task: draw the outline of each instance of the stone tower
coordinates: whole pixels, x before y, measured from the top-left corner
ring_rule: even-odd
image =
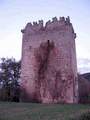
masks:
[[[23,34],[22,49],[22,56],[21,75],[21,99],[22,101],[31,102],[50,103],[77,103],[78,101],[78,90],[77,71],[76,55],[75,46],[75,42],[76,34],[75,34],[71,23],[69,17],[65,18],[61,16],[59,20],[55,17],[50,21],[46,22],[45,27],[42,20],[37,23],[38,22],[33,22],[33,24],[29,23],[26,25],[25,29],[21,30]]]

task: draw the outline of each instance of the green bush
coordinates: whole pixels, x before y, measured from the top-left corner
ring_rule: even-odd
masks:
[[[90,120],[90,112],[85,112],[87,113],[84,113],[77,117],[70,120]]]

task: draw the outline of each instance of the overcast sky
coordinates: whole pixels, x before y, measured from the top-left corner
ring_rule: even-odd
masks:
[[[24,28],[27,22],[37,21],[41,19],[42,19],[46,22],[47,21],[53,17],[57,16],[58,18],[61,16],[66,16],[64,17],[70,16],[71,21],[73,25],[75,31],[77,35],[76,42],[76,46],[78,65],[78,71],[81,72],[89,72],[90,70],[90,28],[90,0],[0,0],[0,57],[15,57],[18,61],[21,57],[21,48],[22,36],[21,29]]]

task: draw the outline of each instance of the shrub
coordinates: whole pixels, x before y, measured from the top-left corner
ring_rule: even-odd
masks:
[[[90,120],[90,112],[85,112],[87,113],[83,113],[79,116],[75,118],[70,119],[73,120]]]

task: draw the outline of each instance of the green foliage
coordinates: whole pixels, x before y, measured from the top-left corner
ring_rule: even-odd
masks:
[[[37,103],[39,104],[31,103],[22,103],[6,102],[1,102],[0,105],[0,120],[71,120],[71,118],[75,118],[81,114],[85,113],[90,109],[90,105],[86,105],[74,104],[41,104]]]
[[[9,101],[7,100],[13,101],[13,99],[16,99],[19,95],[19,82],[20,78],[21,66],[21,61],[18,61],[18,62],[13,58],[9,58],[5,59],[7,58],[3,58],[1,59],[0,68],[0,98],[1,100],[5,100]]]
[[[90,112],[85,112],[87,113],[83,113],[78,117],[71,119],[72,120],[90,120]]]

